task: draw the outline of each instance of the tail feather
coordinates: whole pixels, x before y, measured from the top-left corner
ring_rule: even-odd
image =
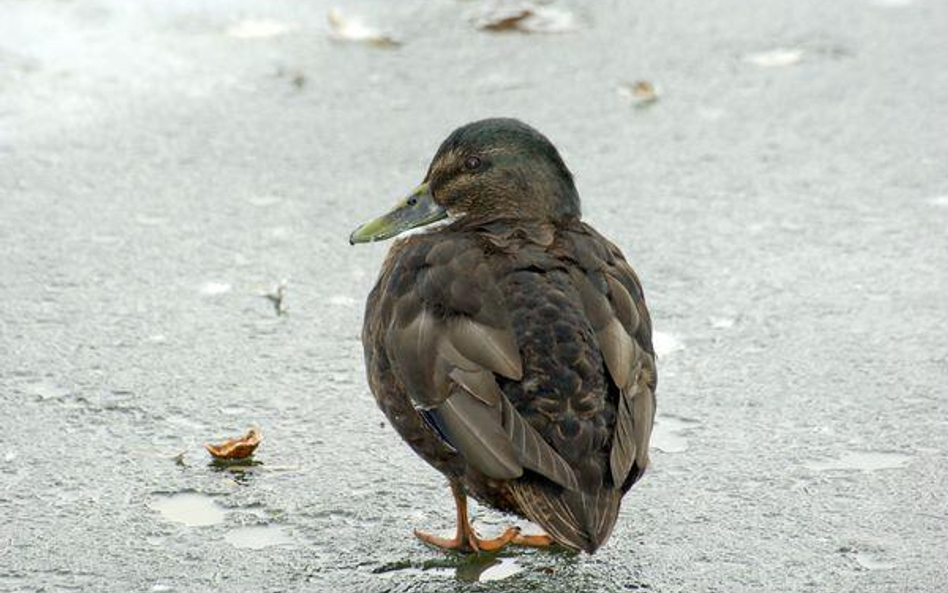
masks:
[[[610,536],[618,515],[621,496],[619,490],[603,487],[592,493],[568,490],[535,481],[518,480],[510,484],[510,489],[522,512],[527,518],[543,527],[558,543],[570,548],[594,553]]]

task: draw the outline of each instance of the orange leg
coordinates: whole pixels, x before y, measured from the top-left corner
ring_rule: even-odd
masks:
[[[458,483],[452,480],[451,486],[456,506],[457,516],[457,530],[454,538],[443,538],[415,530],[414,535],[423,542],[443,549],[470,552],[477,552],[481,551],[490,552],[496,551],[515,541],[519,536],[519,528],[513,527],[509,528],[499,537],[491,539],[483,539],[478,536],[470,523],[468,514],[466,494]]]
[[[484,551],[489,552],[497,551],[511,544],[532,547],[547,547],[556,543],[550,535],[521,535],[518,527],[509,527],[501,536],[491,539],[483,539],[478,536],[470,523],[467,506],[467,498],[459,483],[452,480],[451,486],[456,506],[457,518],[457,528],[455,538],[444,538],[415,530],[414,535],[423,542],[447,550],[474,552]]]

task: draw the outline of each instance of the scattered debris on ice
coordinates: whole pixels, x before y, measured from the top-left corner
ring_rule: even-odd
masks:
[[[262,293],[261,296],[268,299],[273,305],[277,316],[284,316],[288,310],[285,303],[286,292],[288,283],[288,279],[282,279],[278,284],[273,287],[270,291]]]
[[[335,40],[365,43],[376,47],[391,48],[400,45],[399,41],[395,40],[392,36],[365,25],[359,18],[346,16],[337,8],[333,8],[329,12],[327,17],[330,28],[330,37]]]
[[[225,34],[233,38],[244,39],[261,39],[270,38],[282,35],[290,31],[293,28],[288,24],[273,20],[264,19],[258,20],[252,19],[248,19],[236,23],[228,27]]]
[[[525,33],[562,33],[572,31],[577,28],[576,19],[572,12],[555,6],[526,1],[522,2],[507,2],[499,0],[481,2],[472,16],[472,22],[477,29],[496,32],[504,32],[515,31]]]
[[[638,107],[642,107],[653,104],[658,101],[660,92],[658,88],[650,82],[646,80],[639,80],[632,83],[624,83],[619,86],[618,90],[620,95],[631,101],[634,106]]]
[[[803,49],[787,48],[778,48],[772,50],[748,54],[744,56],[743,60],[761,67],[781,67],[796,64],[802,60],[804,53]]]

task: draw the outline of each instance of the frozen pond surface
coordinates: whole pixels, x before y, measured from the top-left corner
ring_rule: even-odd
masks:
[[[676,3],[559,1],[494,33],[486,0],[347,3],[231,0],[0,0],[0,591],[679,591],[683,592],[832,591],[943,591],[948,578],[948,197],[948,4],[942,0],[742,1]],[[611,542],[594,557],[522,550],[484,558],[447,557],[414,541],[411,528],[450,533],[454,510],[443,480],[402,445],[374,405],[364,381],[359,338],[362,306],[387,247],[349,248],[348,231],[417,184],[443,135],[465,121],[500,114],[523,117],[553,138],[576,175],[588,219],[625,250],[644,282],[661,344],[658,429],[651,473],[629,494]],[[212,466],[201,443],[243,433],[251,425],[264,431],[254,466]],[[505,519],[478,508],[478,523],[486,533],[502,530]],[[272,298],[285,279],[281,316]]]

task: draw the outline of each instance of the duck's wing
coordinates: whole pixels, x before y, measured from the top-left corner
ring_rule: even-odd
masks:
[[[610,452],[609,463],[614,485],[626,490],[641,476],[648,464],[648,450],[655,412],[656,369],[651,337],[651,323],[640,282],[635,273],[625,260],[620,250],[590,227],[583,225],[583,232],[573,234],[573,252],[578,264],[571,272],[573,282],[580,294],[589,320],[595,333],[611,380],[618,391],[615,427]]]
[[[443,234],[435,241],[424,235],[410,238],[394,250],[386,265],[391,268],[385,279],[383,314],[387,316],[385,346],[394,370],[419,413],[431,424],[439,435],[477,469],[490,478],[508,480],[522,476],[525,467],[568,489],[578,488],[574,472],[562,458],[517,411],[497,385],[496,375],[519,381],[524,373],[518,344],[505,307],[505,298],[496,283],[482,244],[472,236]]]

